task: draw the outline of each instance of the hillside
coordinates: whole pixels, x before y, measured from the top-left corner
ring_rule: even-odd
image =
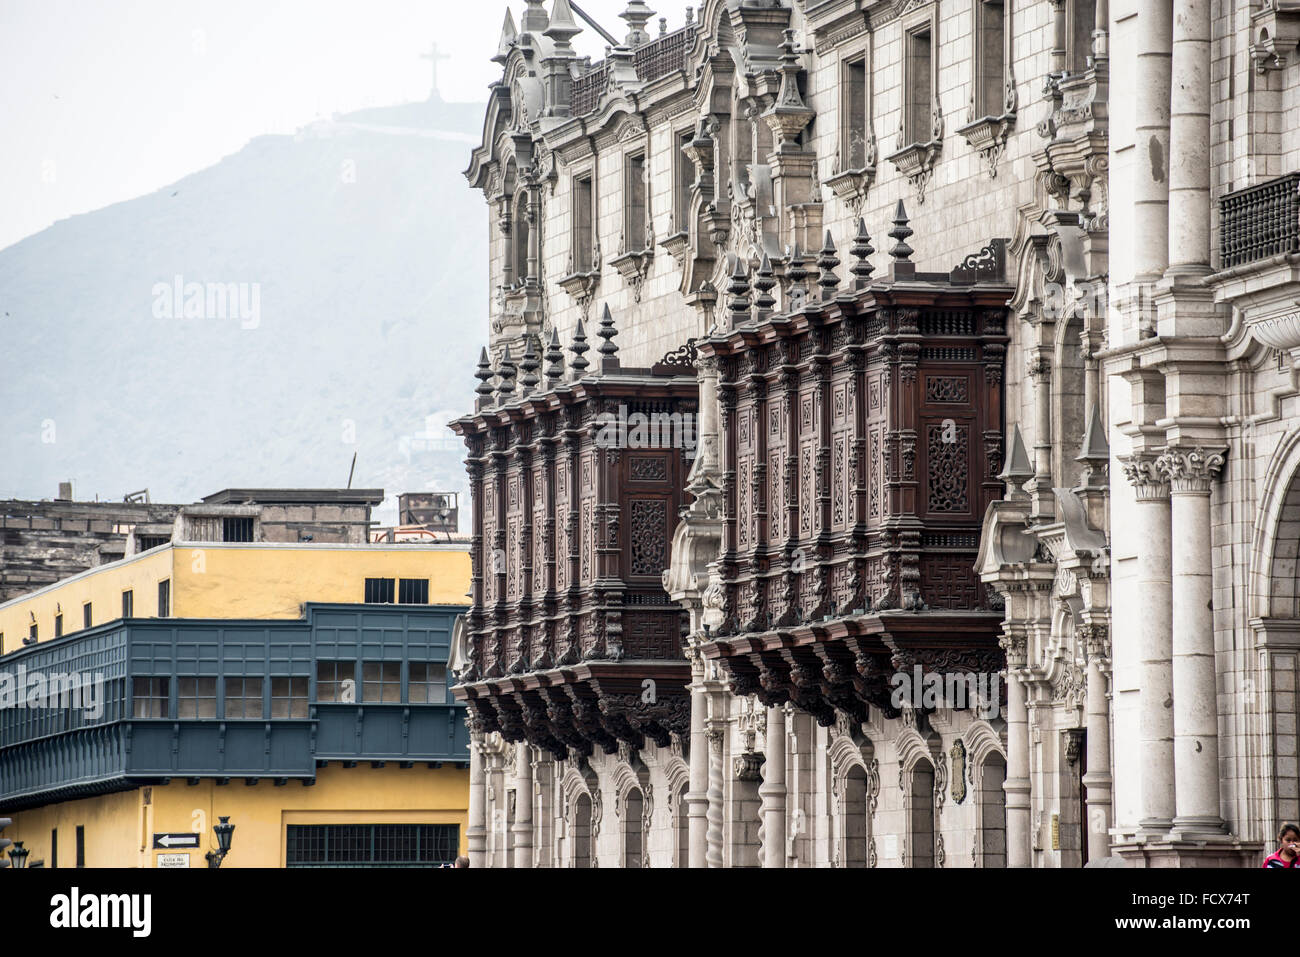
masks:
[[[354,451],[358,452],[355,486],[401,491],[465,487],[459,447],[442,423],[469,404],[486,300],[486,209],[461,175],[482,117],[481,106],[432,101],[335,117],[288,136],[260,136],[235,154],[152,194],[67,219],[0,252],[0,497],[51,498],[60,480],[74,480],[77,498],[115,498],[147,486],[153,500],[186,502],[227,486],[342,486]]]

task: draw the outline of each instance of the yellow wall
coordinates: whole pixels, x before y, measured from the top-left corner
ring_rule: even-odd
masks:
[[[121,618],[121,592],[133,589],[134,617],[156,617],[158,581],[171,579],[171,616],[187,618],[300,618],[303,602],[360,603],[364,598],[364,580],[369,577],[428,578],[430,604],[467,605],[471,566],[468,545],[359,545],[355,546],[203,543],[167,546],[86,572],[40,591],[0,605],[0,655],[21,648],[35,613],[40,642],[53,638],[56,607],[63,608],[65,635],[82,629],[82,603],[92,601],[93,626]]]
[[[134,617],[155,617],[158,612],[158,582],[172,577],[172,549],[160,548],[76,576],[35,593],[0,605],[0,635],[4,635],[0,654],[22,648],[22,640],[28,636],[32,612],[36,617],[39,641],[54,638],[56,610],[61,607],[64,618],[64,635],[83,629],[83,603],[92,602],[92,625],[99,625],[122,617],[122,591],[133,590]]]
[[[306,547],[181,545],[176,547],[174,616],[194,618],[300,618],[302,602],[361,603],[364,599],[364,580],[369,577],[429,579],[429,603],[466,605],[470,579],[470,558],[467,546],[400,546]]]
[[[58,828],[59,867],[75,867],[76,825],[85,826],[86,867],[154,867],[158,853],[189,853],[191,868],[206,867],[205,852],[216,847],[212,827],[223,814],[236,826],[231,850],[222,867],[284,867],[288,824],[458,824],[461,854],[467,853],[469,771],[448,767],[429,769],[424,763],[405,770],[392,763],[377,769],[365,763],[349,769],[335,763],[317,771],[316,785],[308,787],[294,780],[280,787],[265,778],[251,788],[238,778],[223,786],[207,778],[194,787],[182,781],[4,814],[15,822],[3,832],[3,837],[23,841],[32,861],[43,858],[50,865],[51,828]],[[200,850],[154,851],[153,833],[201,833]]]

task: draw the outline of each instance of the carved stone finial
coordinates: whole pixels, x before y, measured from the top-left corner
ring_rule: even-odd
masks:
[[[750,301],[750,283],[748,278],[747,267],[742,259],[738,258],[727,291],[731,298],[728,305],[733,329],[751,322]]]
[[[651,38],[645,28],[649,20],[654,16],[655,12],[642,0],[629,0],[627,7],[619,16],[628,24],[629,31],[624,40],[624,45],[630,49],[634,49],[649,42]]]
[[[502,27],[497,53],[492,58],[493,62],[504,64],[517,41],[518,33],[511,10],[507,7]]]
[[[760,266],[753,283],[754,288],[759,292],[754,301],[757,312],[756,321],[761,323],[771,316],[776,300],[771,294],[771,290],[775,287],[776,281],[768,255],[764,253]]]
[[[545,360],[547,364],[545,373],[548,387],[553,388],[563,380],[565,372],[563,354],[558,335],[558,331],[553,325],[551,338],[545,353]]]
[[[1008,498],[1024,497],[1020,486],[1035,475],[1018,425],[1013,425],[1004,467],[1002,472],[996,477],[1007,485]]]
[[[913,235],[903,201],[899,198],[893,220],[893,226],[888,235],[897,242],[890,250],[890,256],[899,264],[910,264],[909,259],[914,251],[906,242],[907,238]]]
[[[581,318],[579,318],[574,336],[569,350],[575,357],[569,365],[574,372],[576,378],[580,378],[590,365],[583,355],[590,349],[584,330]]]
[[[572,57],[576,55],[571,45],[571,39],[582,32],[575,19],[568,0],[554,0],[548,27],[545,32],[546,36],[554,41],[554,54],[558,57]]]
[[[857,224],[857,230],[850,252],[856,261],[850,268],[850,272],[854,275],[853,288],[857,291],[865,290],[869,285],[871,275],[874,270],[868,257],[875,253],[864,219],[860,217]]]
[[[835,255],[837,251],[830,231],[826,230],[824,244],[818,256],[817,263],[820,273],[818,284],[821,289],[821,298],[823,302],[833,300],[840,281],[833,270],[841,264],[841,260]]]
[[[474,391],[485,400],[491,397],[494,391],[491,380],[496,376],[491,367],[486,346],[481,351],[480,359],[474,376],[481,381]]]
[[[619,368],[619,361],[617,357],[618,347],[613,341],[618,334],[608,304],[604,304],[597,334],[603,341],[597,350],[601,356],[601,372]]]
[[[499,401],[507,401],[513,398],[515,389],[516,368],[512,360],[508,343],[504,350],[498,369],[499,383],[497,391]]]
[[[526,0],[526,6],[521,19],[521,32],[543,33],[547,30],[549,23],[548,16],[541,0]]]
[[[523,373],[520,379],[520,384],[522,388],[522,395],[526,397],[534,391],[540,382],[537,370],[541,364],[534,346],[534,338],[532,334],[525,334],[526,347],[519,366]]]
[[[1081,451],[1075,460],[1084,463],[1085,467],[1083,481],[1086,486],[1105,485],[1104,479],[1110,456],[1110,451],[1106,436],[1105,428],[1101,420],[1098,403],[1094,402],[1091,407],[1088,421],[1083,438]]]

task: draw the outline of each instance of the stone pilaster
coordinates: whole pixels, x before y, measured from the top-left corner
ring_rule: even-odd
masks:
[[[1151,281],[1163,275],[1168,264],[1169,152],[1170,140],[1169,119],[1171,84],[1172,0],[1149,0],[1140,7],[1137,43],[1137,82],[1133,91],[1135,102],[1135,142],[1138,153],[1133,166],[1134,238],[1133,276],[1140,281]]]
[[[485,781],[484,733],[474,717],[466,717],[470,730],[470,776],[469,811],[467,833],[468,854],[471,868],[486,867],[487,819]]]
[[[704,681],[704,663],[697,650],[691,649],[692,682],[690,688],[690,753],[688,790],[685,796],[688,819],[688,850],[689,868],[701,868],[706,866],[707,823],[709,774],[709,743],[706,731],[707,711],[707,693]]]
[[[1210,270],[1210,146],[1211,138],[1210,101],[1210,45],[1211,23],[1210,0],[1175,0],[1172,34],[1172,90],[1176,92],[1170,103],[1169,136],[1169,181],[1168,274],[1207,274]]]
[[[1027,664],[1027,640],[1022,627],[1007,624],[1000,643],[1007,655],[1007,775],[1003,786],[1006,797],[1007,867],[1031,867],[1031,828],[1028,717],[1025,688],[1021,675]]]
[[[1172,672],[1176,813],[1173,823],[1176,836],[1182,840],[1200,833],[1222,834],[1225,826],[1220,814],[1216,678],[1212,604],[1211,489],[1225,459],[1219,450],[1171,448],[1157,460],[1157,467],[1170,483],[1172,530]]]
[[[1164,834],[1170,829],[1174,812],[1174,780],[1172,654],[1171,522],[1169,488],[1153,454],[1143,453],[1120,459],[1127,479],[1135,487],[1138,550],[1136,586],[1144,616],[1137,625],[1141,681],[1139,712],[1141,761],[1139,826],[1147,833]]]
[[[781,868],[785,866],[786,852],[786,833],[785,820],[786,796],[786,717],[784,704],[768,709],[766,728],[765,761],[763,768],[763,781],[759,789],[762,806],[763,831],[764,835],[762,866],[766,868]]]
[[[1110,855],[1110,830],[1113,819],[1109,704],[1107,694],[1107,681],[1110,670],[1110,651],[1108,630],[1102,625],[1084,625],[1080,630],[1080,637],[1087,654],[1087,770],[1082,779],[1086,792],[1088,859],[1096,862]]]
[[[515,771],[515,789],[516,797],[514,822],[512,826],[513,868],[531,868],[533,864],[533,823],[532,806],[533,800],[531,747],[525,742],[519,742],[514,745],[516,750]]]

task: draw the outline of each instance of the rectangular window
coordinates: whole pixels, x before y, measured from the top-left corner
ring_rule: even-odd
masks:
[[[225,704],[225,717],[229,719],[262,719],[264,715],[263,693],[264,683],[262,677],[225,677],[224,682]]]
[[[399,585],[398,602],[404,604],[428,604],[429,588],[429,579],[399,579]]]
[[[178,682],[178,706],[177,715],[178,719],[205,719],[216,718],[216,677],[179,677]]]
[[[170,543],[171,540],[169,536],[137,535],[138,550],[141,552],[153,549]]]
[[[250,517],[224,517],[222,521],[223,527],[223,542],[253,542],[254,519]]]
[[[272,679],[271,718],[280,718],[304,719],[308,717],[308,677],[277,677]]]
[[[317,661],[317,677],[316,700],[323,703],[352,703],[356,702],[355,685],[355,661],[325,661]]]
[[[88,628],[92,627],[92,603],[88,602],[83,605],[83,628]]]
[[[645,247],[647,240],[646,166],[644,154],[627,155],[625,162],[625,230],[622,252],[642,251]]]
[[[54,637],[58,638],[63,635],[63,615],[60,613],[55,616],[54,623]]]
[[[75,848],[76,858],[76,868],[85,868],[85,827],[81,825],[76,825],[76,844]]]
[[[678,149],[675,159],[677,167],[677,178],[674,217],[675,231],[680,232],[689,232],[689,227],[692,192],[696,173],[694,163],[683,150],[694,140],[694,134],[691,130],[678,134]]]
[[[410,662],[409,667],[409,704],[446,704],[446,666],[441,663],[432,663]]]
[[[170,580],[163,580],[158,583],[158,617],[170,617]]]
[[[367,703],[401,703],[401,662],[363,662],[363,701]]]
[[[1002,116],[1004,112],[1005,29],[1003,0],[977,0],[976,9],[975,84],[975,118]]]
[[[360,824],[337,825],[288,825],[286,836],[286,866],[291,867],[434,867],[454,862],[459,847],[459,825],[391,824],[374,825]]]
[[[868,94],[867,89],[868,75],[865,55],[844,64],[844,85],[842,104],[842,171],[865,169],[867,163],[867,132]]]
[[[365,603],[393,603],[395,599],[395,579],[383,578],[366,578],[365,583],[365,590],[364,599]]]
[[[1092,34],[1096,27],[1096,0],[1071,0],[1069,10],[1069,18],[1067,22],[1069,33],[1067,40],[1070,56],[1069,71],[1073,73],[1081,73],[1089,69],[1092,53]]]
[[[575,272],[589,272],[597,266],[594,260],[593,224],[594,220],[594,192],[592,174],[576,177],[573,184],[573,263]]]
[[[919,144],[929,142],[931,137],[932,87],[932,42],[930,25],[922,27],[906,34],[905,89],[905,133],[906,145]]]
[[[169,679],[165,677],[134,677],[133,682],[133,714],[135,718],[167,718],[169,707]]]
[[[133,590],[127,590],[122,592],[122,618],[133,618]]]

